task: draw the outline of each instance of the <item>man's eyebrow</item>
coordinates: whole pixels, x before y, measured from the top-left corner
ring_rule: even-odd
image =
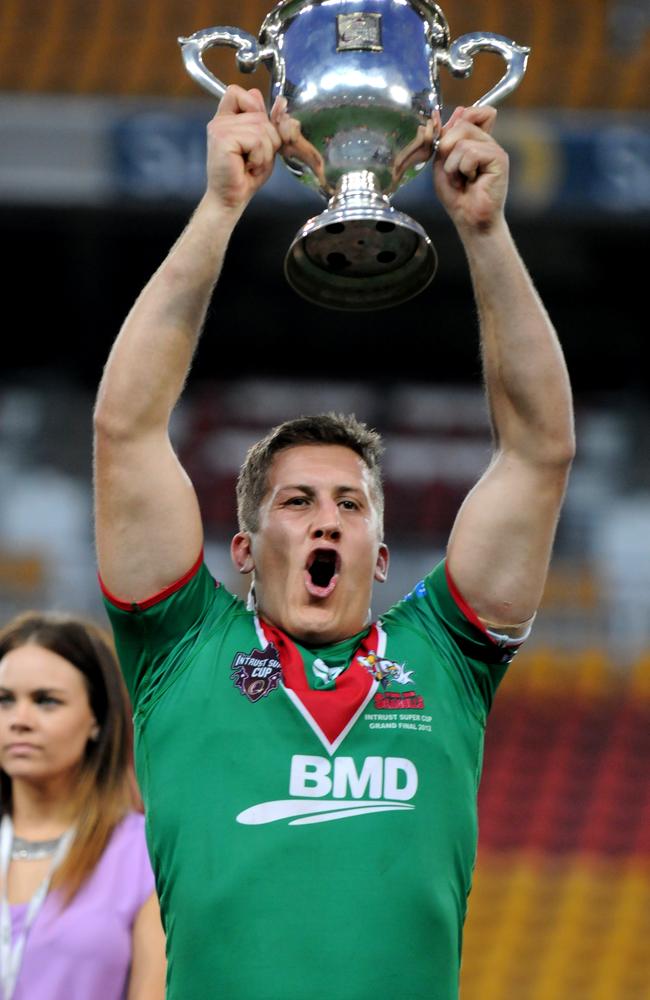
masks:
[[[336,488],[336,491],[342,493],[353,493],[364,494],[364,490],[359,486],[345,485],[341,485]]]
[[[313,486],[302,484],[284,484],[278,486],[277,491],[278,494],[285,491],[290,491],[294,490],[302,492],[309,496],[315,496],[317,491]],[[364,495],[364,490],[358,486],[342,484],[334,487],[335,494],[350,493],[355,493],[360,495]]]
[[[278,486],[277,491],[278,494],[286,491],[300,491],[310,496],[314,496],[316,491],[312,486],[301,484],[283,484]]]

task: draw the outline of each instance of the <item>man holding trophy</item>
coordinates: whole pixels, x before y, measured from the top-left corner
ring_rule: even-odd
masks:
[[[463,925],[476,851],[476,804],[485,722],[495,690],[528,631],[541,598],[574,445],[569,381],[556,335],[512,241],[504,216],[508,158],[491,134],[496,112],[490,107],[457,108],[439,132],[434,185],[466,251],[480,320],[484,376],[495,440],[492,461],[456,515],[446,559],[378,622],[370,621],[371,586],[387,576],[378,436],[352,418],[328,415],[291,420],[273,431],[248,454],[238,484],[239,530],[231,543],[234,565],[252,580],[248,606],[217,585],[202,561],[203,534],[196,495],[170,444],[168,422],[183,387],[232,231],[250,199],[271,175],[276,152],[297,141],[296,118],[276,94],[270,116],[260,91],[231,86],[208,128],[207,187],[190,223],[135,303],[113,347],[103,376],[96,408],[96,524],[99,563],[106,603],[134,707],[137,769],[147,812],[148,839],[168,942],[170,1000],[376,1000],[453,1000],[457,997]]]

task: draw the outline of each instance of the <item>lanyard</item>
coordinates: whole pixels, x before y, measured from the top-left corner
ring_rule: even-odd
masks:
[[[0,872],[2,880],[2,887],[0,899],[0,978],[3,990],[3,1000],[11,1000],[22,961],[28,935],[45,901],[53,875],[62,862],[75,835],[75,829],[71,828],[66,831],[55,851],[47,873],[29,902],[23,927],[12,948],[12,929],[11,914],[7,894],[7,881],[13,838],[13,826],[10,816],[4,815],[0,824]]]

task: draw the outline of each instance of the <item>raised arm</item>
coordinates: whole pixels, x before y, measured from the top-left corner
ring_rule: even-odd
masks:
[[[280,138],[268,118],[260,91],[230,87],[208,129],[207,189],[185,231],[140,295],[127,318],[112,349],[100,384],[95,413],[95,474],[96,538],[100,573],[106,588],[123,601],[139,601],[150,597],[183,576],[195,562],[202,546],[202,526],[196,494],[171,445],[168,432],[170,417],[183,387],[230,236],[249,199],[270,175]]]
[[[490,134],[497,113],[491,108],[457,109],[445,127],[435,168],[436,189],[459,233],[468,259],[479,316],[484,377],[494,436],[494,453],[489,467],[461,506],[449,541],[448,556],[449,572],[462,596],[485,622],[498,626],[518,627],[532,618],[541,600],[560,509],[575,448],[570,384],[560,345],[548,316],[517,251],[505,221],[504,211],[508,174],[508,157]]]

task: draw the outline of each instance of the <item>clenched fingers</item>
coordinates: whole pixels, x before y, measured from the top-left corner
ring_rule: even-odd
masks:
[[[276,153],[281,148],[281,139],[275,126],[269,119],[261,92],[255,89],[247,91],[237,86],[231,86],[227,90],[217,112],[208,125],[208,154],[207,169],[209,190],[229,208],[242,209],[254,193],[270,177]]]
[[[237,85],[231,85],[226,90],[226,92],[220,103],[217,111],[217,115],[233,114],[238,114],[246,112],[259,112],[266,114],[265,102],[261,92],[255,88],[248,90]]]
[[[461,119],[477,126],[487,133],[492,132],[497,115],[496,109],[488,105],[483,106],[476,106],[466,107],[460,106],[455,108],[445,126],[445,130],[451,129]]]
[[[277,129],[286,150],[291,149],[302,141],[302,135],[300,123],[297,119],[291,117],[287,111],[287,102],[286,98],[279,96],[275,101],[270,113],[271,120]]]
[[[255,177],[262,175],[272,167],[275,155],[281,145],[281,140],[275,127],[268,122],[253,135],[245,137],[250,141],[247,149],[242,139],[242,151],[246,157],[246,170]]]
[[[486,143],[472,139],[461,139],[454,144],[451,151],[444,159],[442,164],[444,172],[451,178],[465,179],[470,182],[474,181],[480,173],[502,173],[507,169],[507,158],[501,149],[494,143]]]
[[[252,151],[253,146],[257,140],[270,143],[274,153],[280,147],[281,141],[277,130],[267,117],[266,112],[252,111],[248,112],[225,115],[216,114],[208,126],[208,130],[211,140],[223,148],[248,154]]]
[[[479,127],[469,122],[460,120],[450,128],[446,126],[441,137],[438,150],[439,156],[443,159],[450,155],[456,146],[461,142],[471,141],[477,144],[483,144],[498,148],[494,139]]]
[[[296,119],[286,116],[277,122],[277,128],[282,141],[285,147],[294,146],[299,143],[302,137],[300,122]]]

